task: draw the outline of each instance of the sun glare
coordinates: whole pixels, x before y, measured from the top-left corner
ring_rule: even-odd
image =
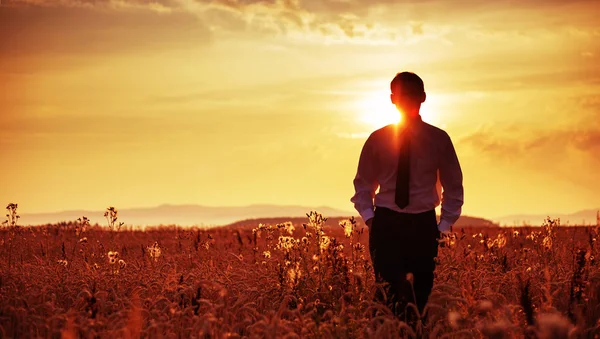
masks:
[[[386,125],[399,122],[400,118],[400,115],[395,106],[390,101],[389,93],[384,91],[379,92],[371,92],[365,95],[364,99],[359,104],[360,115],[360,120],[376,128],[382,127]]]
[[[375,91],[373,92],[366,93],[362,100],[358,103],[359,117],[361,122],[371,125],[372,127],[379,128],[393,123],[397,123],[400,121],[401,117],[395,106],[390,102],[389,92],[385,91]],[[432,123],[436,123],[436,107],[437,102],[432,96],[428,96],[427,100],[421,107],[420,113],[424,121]]]

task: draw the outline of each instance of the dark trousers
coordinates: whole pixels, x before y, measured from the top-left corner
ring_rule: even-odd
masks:
[[[429,297],[433,286],[435,263],[435,258],[438,253],[438,240],[440,236],[437,226],[435,210],[417,214],[400,213],[386,208],[376,207],[375,214],[369,234],[369,248],[377,282],[383,284],[383,290],[378,288],[375,297],[377,301],[385,303],[400,319],[414,318],[415,313],[406,308],[408,302],[416,305],[421,315]],[[407,278],[408,273],[412,274],[412,283]]]

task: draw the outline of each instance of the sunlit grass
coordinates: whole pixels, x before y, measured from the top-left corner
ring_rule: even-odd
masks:
[[[426,311],[428,317],[414,328],[393,317],[385,307],[372,301],[375,286],[368,250],[366,229],[354,219],[331,222],[316,212],[309,213],[304,224],[285,223],[247,227],[205,229],[170,226],[137,230],[118,221],[116,208],[107,209],[107,225],[93,225],[84,217],[72,222],[36,227],[19,227],[15,203],[8,207],[9,220],[0,233],[0,337],[211,337],[333,337],[337,338],[370,337],[374,338],[423,336],[428,337],[547,337],[549,333],[564,337],[593,337],[598,331],[600,312],[600,270],[597,262],[599,227],[561,227],[559,220],[546,219],[541,227],[515,228],[475,228],[463,229],[441,240],[434,288]]]

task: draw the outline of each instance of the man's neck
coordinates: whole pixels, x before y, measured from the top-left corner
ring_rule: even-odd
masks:
[[[411,124],[415,123],[423,121],[422,120],[421,115],[417,113],[416,115],[407,115],[403,116],[403,122],[404,120],[407,124]]]

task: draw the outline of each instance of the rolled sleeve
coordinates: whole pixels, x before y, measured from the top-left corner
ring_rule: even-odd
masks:
[[[365,222],[374,216],[374,201],[375,193],[379,185],[376,173],[378,164],[374,153],[373,138],[369,137],[363,146],[359,160],[357,171],[354,181],[355,194],[350,200]]]
[[[450,137],[446,135],[446,141],[442,152],[440,168],[440,182],[443,188],[442,197],[441,221],[440,224],[444,223],[443,227],[451,226],[457,221],[461,214],[464,201],[463,176],[460,164]]]

